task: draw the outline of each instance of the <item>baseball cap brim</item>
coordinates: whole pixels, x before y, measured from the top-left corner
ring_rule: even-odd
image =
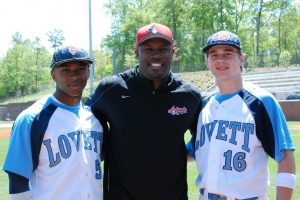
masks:
[[[90,59],[86,58],[74,58],[70,59],[65,59],[61,61],[57,62],[53,65],[51,67],[52,69],[58,66],[68,62],[72,62],[76,61],[81,62],[86,62],[87,64],[91,64],[94,62]]]
[[[138,42],[138,46],[140,46],[140,45],[148,40],[156,38],[160,38],[165,40],[169,42],[171,44],[173,44],[174,41],[167,36],[162,34],[153,34],[149,35],[145,37],[141,40]]]
[[[240,51],[241,51],[241,48],[238,46],[234,44],[230,43],[227,42],[229,41],[223,41],[225,42],[219,41],[221,42],[215,42],[214,44],[206,45],[202,50],[203,53],[205,53],[211,48],[218,45],[226,45],[231,46],[235,48]]]

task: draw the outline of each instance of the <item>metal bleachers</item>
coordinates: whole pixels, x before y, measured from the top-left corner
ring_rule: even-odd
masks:
[[[286,98],[287,96],[293,94],[300,94],[300,67],[296,68],[278,71],[260,72],[253,72],[243,73],[243,78],[245,81],[252,82],[252,83],[257,85],[274,94],[275,97],[279,100],[287,99]],[[208,95],[212,92],[216,91],[217,88],[215,84],[209,87],[205,92],[204,90],[204,94]]]

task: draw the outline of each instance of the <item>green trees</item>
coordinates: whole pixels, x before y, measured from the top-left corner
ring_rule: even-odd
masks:
[[[206,69],[204,62],[204,56],[201,51],[206,42],[208,36],[214,32],[224,29],[238,34],[243,42],[243,49],[247,56],[246,63],[246,68],[257,67],[287,66],[300,63],[300,4],[298,0],[167,0],[163,1],[155,0],[109,0],[106,7],[112,18],[112,26],[111,35],[106,37],[99,48],[94,51],[94,62],[96,80],[104,76],[111,75],[113,71],[112,50],[114,46],[116,50],[116,60],[117,72],[123,71],[134,66],[137,62],[135,54],[135,35],[138,28],[151,22],[163,23],[172,29],[178,50],[177,57],[172,70],[176,72],[189,71],[196,71]],[[40,90],[45,85],[50,84],[49,68],[51,55],[41,43],[39,37],[33,40],[23,39],[21,33],[15,33],[12,38],[12,46],[7,52],[6,56],[0,59],[0,98],[11,95],[31,93]],[[61,30],[55,29],[46,33],[53,49],[60,47],[65,39]]]
[[[27,39],[23,41],[22,35],[18,32],[13,35],[12,40],[12,47],[7,51],[6,55],[0,62],[0,78],[1,82],[0,89],[0,97],[28,94],[38,91],[43,84],[48,84],[50,79],[49,80],[49,75],[50,55],[46,49],[40,44],[40,39],[36,38],[34,42]]]
[[[55,50],[60,47],[65,39],[63,35],[63,31],[58,29],[53,29],[53,30],[48,32],[47,34],[48,38],[48,41],[52,44],[52,48]]]
[[[50,76],[50,64],[52,55],[41,43],[40,39],[36,37],[33,41],[27,39],[23,39],[21,33],[17,32],[12,36],[11,46],[7,51],[5,56],[0,59],[0,78],[1,82],[0,87],[0,101],[7,97],[19,97],[23,95],[32,94],[37,92],[46,90],[47,93],[52,86],[52,80]],[[104,47],[102,48],[104,49],[94,50],[95,70],[95,74],[96,78],[106,76],[112,74],[112,60],[111,51]],[[56,31],[48,32],[47,34],[54,50],[60,47],[63,43],[64,37],[61,30],[53,29]]]
[[[278,66],[281,52],[288,51],[292,56],[290,65],[299,61],[300,29],[300,6],[299,1],[293,0],[203,0],[168,0],[164,1],[154,0],[150,1],[144,0],[110,0],[106,6],[112,17],[113,25],[112,23],[113,30],[111,35],[106,38],[104,45],[109,48],[117,47],[117,60],[118,72],[134,65],[129,66],[134,55],[135,33],[138,28],[150,22],[159,22],[165,24],[170,27],[173,31],[177,46],[179,50],[177,53],[179,60],[173,64],[173,71],[193,71],[205,69],[201,49],[204,45],[208,36],[213,32],[224,29],[238,34],[243,42],[244,51],[249,59],[247,63],[247,67],[267,66]]]
[[[0,78],[1,82],[0,87],[0,101],[4,100],[5,97],[19,97],[23,95],[32,94],[41,91],[47,92],[52,86],[52,80],[50,76],[50,64],[52,55],[41,43],[40,39],[36,37],[33,41],[27,39],[23,39],[21,33],[17,32],[12,36],[11,46],[7,51],[5,56],[0,59]],[[106,76],[112,74],[112,60],[111,51],[104,47],[102,48],[104,49],[94,50],[95,70],[95,74],[96,78]],[[64,41],[64,37],[61,30],[54,29],[54,31],[49,31],[47,34],[49,38],[49,42],[51,43],[54,50],[60,47]]]

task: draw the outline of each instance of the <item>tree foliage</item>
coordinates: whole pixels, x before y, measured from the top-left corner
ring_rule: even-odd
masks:
[[[174,62],[173,71],[193,71],[205,69],[204,62],[204,57],[201,50],[210,34],[220,30],[227,30],[238,34],[242,40],[244,52],[249,56],[248,66],[264,66],[267,64],[274,66],[279,65],[280,53],[283,51],[289,51],[292,56],[291,61],[293,65],[293,58],[299,49],[300,19],[300,5],[294,0],[217,0],[168,0],[164,1],[152,0],[111,0],[107,3],[106,7],[112,17],[112,25],[113,29],[112,34],[105,39],[104,46],[108,48],[117,47],[117,62],[118,70],[121,71],[132,66],[135,44],[135,35],[138,28],[152,22],[157,22],[162,23],[168,26],[172,29],[178,50],[179,61]],[[272,58],[268,57],[272,54]]]
[[[12,47],[7,51],[6,56],[2,59],[0,63],[0,79],[2,84],[0,86],[0,97],[9,96],[21,95],[30,93],[35,92],[39,90],[43,84],[49,83],[49,77],[50,55],[46,49],[40,43],[40,39],[36,37],[34,42],[27,39],[23,40],[22,35],[18,32],[13,35],[12,40]]]
[[[287,66],[293,64],[300,64],[300,3],[296,0],[172,0],[160,1],[156,0],[109,0],[105,7],[112,17],[112,27],[111,34],[106,37],[99,48],[93,52],[94,56],[95,79],[112,74],[113,68],[112,48],[116,48],[116,60],[117,72],[123,71],[136,65],[135,46],[135,33],[141,27],[152,22],[157,22],[167,25],[172,29],[177,48],[176,59],[173,63],[172,70],[176,72],[189,71],[197,71],[205,69],[204,56],[201,51],[209,35],[220,30],[227,30],[238,34],[243,44],[243,50],[246,55],[246,67],[281,66]],[[0,98],[10,96],[27,94],[42,90],[44,85],[49,85],[52,81],[49,74],[50,69],[51,55],[41,43],[40,39],[36,38],[32,41],[22,37],[21,33],[17,32],[12,36],[12,45],[4,57],[0,59]],[[61,46],[65,40],[62,30],[54,29],[46,33],[54,51]]]
[[[52,45],[52,48],[55,50],[60,47],[63,43],[63,42],[65,39],[63,35],[63,31],[55,28],[56,29],[52,29],[54,30],[48,32],[47,35],[49,37],[48,40]]]

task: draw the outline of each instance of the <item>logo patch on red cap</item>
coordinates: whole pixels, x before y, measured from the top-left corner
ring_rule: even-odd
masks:
[[[156,30],[154,24],[148,31],[148,33],[152,34],[156,34],[158,32],[157,29]]]

